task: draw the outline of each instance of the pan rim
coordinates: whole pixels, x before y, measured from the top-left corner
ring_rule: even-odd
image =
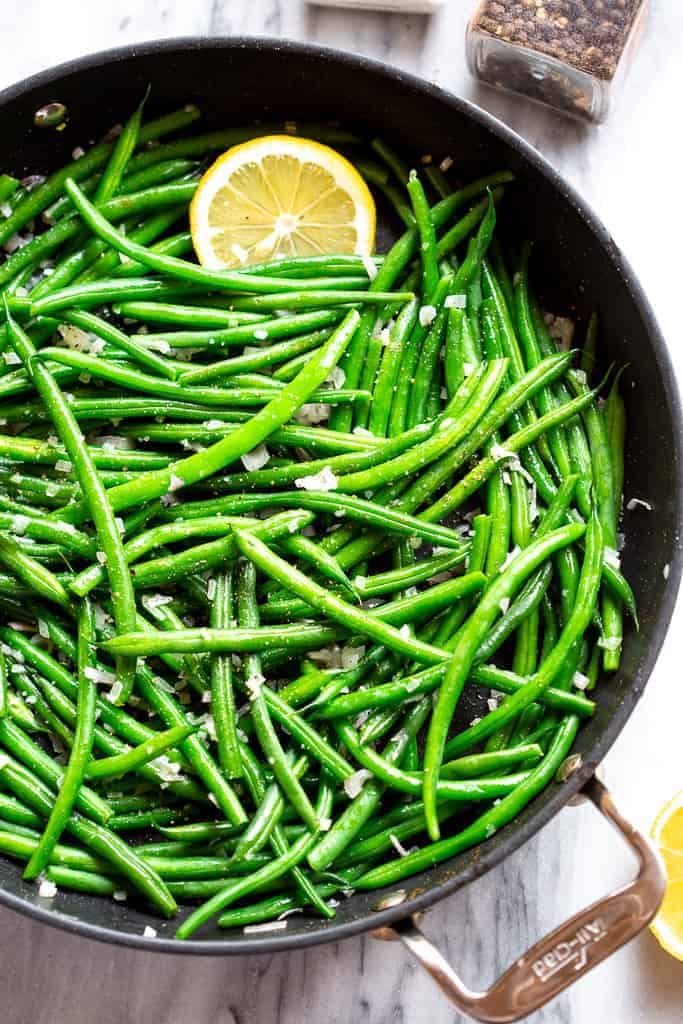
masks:
[[[487,849],[458,875],[391,908],[338,923],[323,923],[305,932],[254,937],[180,941],[173,938],[150,938],[85,922],[54,909],[38,906],[19,896],[0,889],[0,904],[18,913],[85,938],[152,952],[213,956],[255,955],[289,951],[347,938],[386,926],[429,907],[480,877],[517,850],[551,820],[587,782],[631,716],[661,652],[675,606],[683,565],[683,540],[677,535],[668,580],[650,646],[641,660],[634,681],[622,703],[622,714],[612,719],[578,770],[519,827],[514,820],[498,833],[508,840]],[[180,36],[102,50],[67,61],[26,78],[0,91],[0,108],[33,89],[53,84],[71,74],[154,54],[194,50],[228,50],[243,49],[282,51],[296,56],[334,62],[351,70],[359,68],[416,91],[453,108],[499,138],[553,186],[582,218],[627,287],[645,325],[663,380],[665,397],[675,429],[676,492],[673,497],[679,524],[683,519],[683,488],[680,439],[683,431],[680,394],[669,352],[649,301],[633,269],[594,210],[536,149],[494,116],[465,99],[418,76],[381,61],[325,46],[263,36]]]

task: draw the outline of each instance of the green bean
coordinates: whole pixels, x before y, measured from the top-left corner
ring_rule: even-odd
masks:
[[[20,186],[19,180],[4,172],[0,177],[0,202],[6,202],[16,193]]]
[[[311,276],[327,276],[334,277],[352,274],[368,276],[368,257],[351,254],[284,257],[260,263],[249,263],[249,273],[271,276],[276,274],[296,278],[307,278]],[[384,257],[380,255],[369,256],[369,261],[378,267],[382,265]]]
[[[302,509],[344,511],[346,516],[364,523],[380,527],[403,536],[417,536],[450,549],[458,549],[461,545],[460,537],[454,530],[406,514],[391,506],[383,507],[372,501],[337,492],[313,491],[302,491],[244,495],[189,503],[183,506],[182,515],[189,518],[199,515],[229,514],[239,509],[245,512],[253,511],[261,508],[297,506]],[[165,514],[171,519],[180,514],[169,508]],[[115,494],[117,488],[108,492],[118,510]],[[69,517],[68,511],[63,518]]]
[[[139,213],[185,203],[192,198],[197,186],[197,182],[183,182],[162,185],[108,200],[102,207],[103,211],[114,220],[120,220]],[[63,244],[77,237],[81,230],[81,224],[77,214],[63,218],[56,224],[13,253],[5,262],[0,270],[0,285],[8,282],[17,272],[34,263],[49,256]],[[0,235],[4,235],[7,224],[6,220],[0,227]]]
[[[191,484],[212,475],[261,443],[275,430],[284,424],[329,374],[345,349],[358,325],[359,315],[352,310],[327,343],[311,360],[305,370],[279,392],[247,423],[242,425],[232,434],[203,451],[192,455],[171,465],[168,470],[145,475],[131,483],[110,490],[107,494],[108,500],[117,511],[166,494],[180,487]]]
[[[592,461],[595,504],[603,532],[605,547],[615,553],[617,548],[617,527],[618,505],[616,494],[612,456],[609,439],[604,418],[593,401],[584,409],[584,419],[589,441]],[[611,593],[604,593],[601,604],[603,651],[603,668],[607,671],[615,671],[619,667],[623,637],[622,609]],[[570,381],[577,393],[585,397],[589,393],[586,385],[579,379],[570,376]]]
[[[356,576],[353,581],[353,586],[364,599],[386,593],[392,593],[431,579],[457,566],[467,559],[468,555],[467,548],[460,550],[426,559],[405,567],[374,574],[369,576]]]
[[[281,341],[302,335],[311,334],[336,325],[343,314],[343,310],[334,309],[291,315],[274,319],[261,318],[235,326],[221,327],[215,330],[204,330],[200,329],[172,331],[141,335],[137,339],[142,346],[150,346],[167,344],[173,350],[189,348],[194,349],[219,349],[252,344],[258,341]],[[232,314],[216,309],[214,313],[222,319],[238,320],[238,314]]]
[[[164,655],[169,652],[233,651],[254,652],[261,650],[268,652],[280,647],[284,650],[313,649],[337,639],[344,631],[323,625],[299,624],[294,626],[282,625],[268,627],[215,630],[204,628],[177,630],[156,636],[147,630],[114,637],[102,645],[110,650],[134,650],[139,653]],[[414,618],[429,616],[458,598],[480,589],[484,582],[483,574],[474,572],[434,586],[427,591],[401,600],[390,602],[357,617],[352,614],[358,610],[333,595],[329,596],[335,604],[341,603],[339,613],[349,622],[363,623],[366,630],[383,631],[384,622],[404,624]],[[412,657],[434,663],[440,660],[444,653],[429,645],[414,640],[405,631],[399,635],[403,638],[403,646]],[[315,601],[320,600],[316,592]]]
[[[341,476],[337,484],[337,490],[353,492],[372,489],[408,475],[438,458],[458,443],[474,429],[498,394],[507,369],[507,360],[495,360],[486,367],[470,400],[454,421],[450,415],[451,403],[446,409],[437,429],[427,440],[412,447],[408,451],[394,459],[371,469]],[[475,385],[476,379],[471,382],[470,389]]]
[[[80,607],[78,621],[78,700],[76,729],[68,763],[61,782],[59,791],[43,834],[24,872],[24,879],[35,879],[45,868],[58,841],[81,791],[92,749],[94,732],[96,704],[96,688],[90,673],[92,669],[92,656],[91,651],[95,638],[94,616],[92,607],[86,599]]]
[[[70,724],[75,724],[77,716],[76,706],[72,701],[77,698],[77,685],[69,673],[45,652],[31,645],[25,637],[11,630],[2,630],[0,634],[5,642],[9,643],[34,667],[44,675],[39,681],[41,690],[62,718]],[[155,732],[111,704],[108,700],[98,699],[96,704],[98,717],[112,732],[108,732],[95,725],[94,739],[97,746],[109,755],[122,753],[128,748],[116,738],[115,733],[134,745],[153,739]],[[181,796],[197,798],[196,787],[186,779],[179,779],[168,784],[169,790]],[[156,782],[164,781],[163,776],[150,766],[139,769],[139,774]]]
[[[117,814],[112,817],[107,825],[116,833],[140,831],[152,827],[156,828],[164,824],[175,823],[176,821],[191,820],[194,816],[194,808],[191,804],[183,806],[175,804],[171,806],[151,807],[147,809],[134,812]]]
[[[189,574],[205,572],[222,566],[232,560],[236,553],[236,539],[231,533],[217,540],[187,548],[176,554],[153,559],[137,565],[131,570],[134,588],[138,589],[166,585],[182,579]],[[255,527],[272,541],[283,535],[289,535],[292,531],[307,525],[311,518],[310,513],[301,512],[272,517],[266,527]]]
[[[350,596],[357,599],[358,595],[353,585],[335,558],[326,552],[303,535],[297,535],[280,539],[278,547],[285,552],[313,565],[321,575],[342,586]]]
[[[411,227],[394,245],[386,257],[377,275],[371,283],[368,290],[377,292],[393,285],[407,265],[417,246],[417,230]],[[482,179],[471,186],[453,194],[436,205],[430,212],[434,225],[437,229],[445,224],[462,204],[491,185],[511,179],[504,171],[502,175],[494,175],[487,179]],[[347,386],[355,386],[360,380],[365,350],[375,322],[375,317],[368,312],[364,315],[357,334],[341,364],[346,376]],[[488,200],[476,206],[447,233],[444,249],[448,251],[468,234],[484,215],[488,206]],[[351,426],[351,415],[340,410],[332,418],[331,424],[334,429],[345,430]],[[438,254],[440,242],[437,247]]]
[[[0,563],[8,568],[33,591],[49,601],[54,602],[66,609],[70,608],[69,596],[60,582],[52,572],[29,555],[23,552],[20,546],[8,537],[0,535]]]
[[[422,772],[412,774],[402,770],[360,742],[356,730],[347,723],[336,723],[336,729],[342,741],[358,763],[368,770],[382,783],[396,790],[417,796],[422,790]],[[526,777],[526,773],[522,772],[514,775],[503,777],[486,777],[475,779],[451,779],[441,778],[437,785],[437,794],[440,799],[464,802],[494,799],[504,796],[513,791]]]
[[[13,826],[21,826],[40,827],[42,819],[31,810],[14,797],[4,793],[0,793],[0,817],[2,820],[2,827],[4,831],[9,823]]]
[[[352,630],[356,630],[397,651],[428,661],[434,658],[433,649],[419,641],[408,638],[399,630],[369,616],[365,613],[337,597],[309,579],[302,573],[282,560],[257,539],[241,531],[235,531],[235,537],[238,545],[243,554],[257,564],[262,570],[313,605],[322,610],[334,620]]]
[[[498,188],[493,188],[486,197],[472,207],[469,212],[439,238],[437,244],[437,259],[441,260],[445,257],[477,227],[487,215],[492,216],[491,210],[502,197],[504,189]],[[467,276],[476,271],[476,264],[478,260],[478,251],[476,247],[470,251],[471,260],[467,272]],[[486,236],[490,238],[490,233],[494,227],[492,223],[486,230]],[[454,193],[442,202],[446,204],[458,193]]]
[[[427,509],[420,516],[431,521],[440,519],[462,503],[466,498],[480,487],[496,470],[501,460],[492,455],[488,455],[455,486]],[[548,428],[564,422],[589,406],[594,399],[593,392],[588,392],[551,411],[507,438],[505,442],[505,450],[515,453],[530,444]]]
[[[548,358],[510,387],[493,405],[477,425],[469,437],[459,444],[456,449],[442,457],[411,486],[401,500],[401,506],[412,510],[425,501],[434,490],[451,477],[454,472],[492,436],[494,432],[506,422],[512,412],[519,408],[541,387],[562,374],[567,368],[571,358],[569,353]]]
[[[452,716],[482,639],[501,610],[500,602],[509,600],[533,571],[541,565],[555,551],[579,539],[583,535],[584,527],[575,525],[561,528],[537,539],[515,557],[501,574],[489,587],[459,636],[448,671],[441,686],[428,732],[424,766],[424,793],[425,813],[429,834],[433,840],[438,838],[439,828],[436,816],[436,784]]]
[[[269,469],[255,470],[225,476],[215,488],[218,493],[269,486],[278,486],[313,475],[327,468],[333,473],[340,476],[346,471],[353,472],[359,471],[386,461],[396,454],[404,451],[433,433],[435,424],[420,424],[393,439],[382,441],[376,439],[376,447],[363,449],[359,452],[345,452],[337,456],[319,458],[303,462],[295,462]]]
[[[62,321],[94,334],[125,352],[131,359],[150,370],[154,371],[164,377],[172,380],[176,378],[177,374],[174,368],[165,360],[131,338],[111,324],[91,313],[83,310],[74,309],[63,312],[60,317]]]
[[[39,777],[48,787],[58,789],[64,785],[65,772],[56,762],[15,723],[7,718],[0,720],[0,738],[5,748]],[[85,815],[101,824],[105,824],[113,814],[110,805],[87,786],[82,786],[75,797],[76,804]]]
[[[235,824],[243,824],[246,820],[246,814],[237,795],[222,774],[205,746],[193,732],[179,744],[181,751],[214,798],[218,806],[228,819]],[[151,672],[144,666],[138,666],[137,685],[141,694],[163,721],[166,727],[185,726],[190,724],[177,701],[161,687]]]
[[[211,660],[211,709],[215,724],[219,763],[229,779],[239,778],[242,773],[242,765],[237,734],[237,720],[232,678],[232,667],[230,659],[224,655],[217,654]],[[232,575],[224,570],[215,579],[215,592],[212,603],[211,624],[212,628],[229,628],[233,618]]]
[[[262,800],[254,816],[238,840],[230,858],[230,865],[231,869],[248,857],[259,851],[269,839],[274,829],[282,817],[285,809],[285,802],[277,785],[272,783],[266,790]],[[304,774],[308,763],[305,757],[300,759],[292,768],[292,773],[297,778]]]
[[[8,714],[9,710],[9,706],[7,682],[7,670],[6,661],[4,653],[0,649],[0,719],[5,718]],[[2,809],[0,807],[0,814]]]
[[[618,520],[623,502],[624,459],[624,442],[626,430],[626,420],[624,403],[619,391],[619,379],[617,378],[611,388],[606,401],[604,409],[605,422],[612,458],[615,504],[615,513]]]
[[[597,341],[599,321],[596,313],[592,313],[588,324],[584,346],[582,351],[580,367],[586,375],[588,381],[595,367],[596,359]]]
[[[30,315],[37,317],[47,316],[51,317],[65,309],[69,309],[73,307],[82,308],[116,302],[122,294],[132,299],[154,297],[165,299],[175,299],[194,294],[195,288],[191,284],[173,283],[142,277],[121,280],[116,278],[104,278],[68,286],[30,302]]]
[[[272,723],[267,703],[262,690],[263,677],[260,671],[261,660],[252,655],[245,665],[245,684],[249,694],[251,716],[259,743],[283,792],[304,822],[312,829],[319,828],[316,813],[299,781],[294,775]],[[239,567],[237,604],[239,625],[248,628],[258,628],[259,616],[255,593],[256,579],[256,569],[251,561],[246,561]],[[236,533],[236,539],[239,546],[240,534]]]
[[[68,525],[36,518],[32,507],[30,517],[21,506],[13,513],[0,513],[0,529],[4,531],[11,531],[17,536],[25,536],[44,541],[51,541],[57,543],[63,548],[87,557],[92,556],[95,550],[95,546],[90,538],[85,534]]]
[[[280,877],[302,861],[315,841],[316,833],[305,833],[288,851],[244,879],[231,882],[220,890],[208,901],[188,916],[176,931],[176,938],[181,939],[188,938],[199,927],[230,903]]]
[[[283,512],[261,522],[238,517],[199,518],[187,523],[168,523],[153,527],[137,535],[124,545],[124,554],[129,565],[136,562],[146,553],[160,546],[182,540],[188,540],[194,536],[226,536],[236,526],[256,529],[266,537],[273,538],[304,526],[311,518],[310,514],[298,512]],[[82,571],[69,582],[69,590],[82,597],[104,581],[105,575],[104,567],[97,563]],[[146,575],[148,580],[152,579],[157,568],[169,567],[169,573],[179,564],[171,555],[164,559],[150,560],[147,564],[153,571],[148,570]],[[180,566],[177,576],[181,579],[184,572],[182,565],[191,565],[196,557],[183,551],[180,555]],[[231,554],[229,546],[225,554]],[[162,571],[161,578],[166,578]]]
[[[95,895],[117,895],[126,891],[121,889],[122,881],[98,873],[56,865],[49,865],[45,873],[46,879],[55,883],[58,887]]]
[[[150,187],[184,178],[197,169],[196,161],[178,158],[159,162],[134,174],[127,173],[123,176],[119,190],[119,195],[139,191]],[[62,195],[43,211],[42,219],[49,227],[68,214],[73,214],[74,206],[68,196]],[[95,175],[80,182],[82,191],[87,195],[92,195],[99,181],[99,175]]]
[[[105,164],[113,148],[110,143],[101,143],[93,148],[85,155],[51,175],[45,182],[26,196],[15,208],[10,216],[0,226],[0,244],[5,243],[7,239],[40,213],[62,193],[67,179],[81,180]],[[189,106],[182,110],[149,123],[141,128],[138,143],[145,143],[189,124],[199,116],[198,108]]]
[[[145,97],[124,126],[115,144],[108,161],[103,170],[94,193],[93,201],[95,205],[99,206],[118,191],[122,178],[131,157],[138,143],[144,106],[149,93],[149,86]]]
[[[450,307],[446,328],[444,360],[444,369],[447,391],[451,399],[465,379],[465,362],[463,346],[463,331],[465,320],[465,310],[457,307]],[[470,363],[467,368],[471,371],[472,364]]]
[[[152,760],[175,746],[194,732],[194,728],[188,725],[175,727],[158,733],[155,737],[128,751],[106,758],[101,758],[90,762],[86,771],[86,778],[105,778],[124,774]]]
[[[493,577],[499,572],[507,557],[510,545],[511,527],[511,519],[510,498],[508,489],[503,478],[503,470],[496,470],[486,483],[486,505],[487,513],[491,521],[491,535],[488,547],[485,571],[489,577]]]
[[[516,817],[535,795],[550,783],[574,741],[578,725],[577,719],[570,715],[561,725],[544,759],[512,793],[502,799],[455,836],[432,843],[418,851],[407,856],[372,869],[354,882],[355,887],[361,889],[371,889],[389,885],[416,872],[435,865],[489,838],[509,821]]]
[[[404,306],[388,329],[389,337],[383,352],[373,390],[373,400],[370,408],[368,424],[369,430],[377,436],[385,436],[390,418],[392,401],[400,367],[403,348],[415,327],[418,314],[419,302],[415,299]]]
[[[255,803],[260,803],[265,795],[265,782],[259,765],[247,745],[243,745],[241,749],[245,771],[245,780]],[[289,872],[307,903],[314,907],[323,918],[330,918],[334,916],[334,910],[330,908],[320,899],[314,886],[300,867],[294,865]],[[279,857],[287,853],[289,846],[289,838],[299,836],[301,832],[286,834],[280,824],[275,824],[270,839],[270,846]],[[331,804],[331,791],[325,783],[320,783],[317,806],[325,816]]]
[[[67,821],[67,829],[95,853],[112,864],[116,870],[127,877],[157,908],[165,916],[171,916],[177,909],[177,905],[164,883],[153,869],[137,856],[134,851],[109,829],[90,821],[75,812]],[[23,766],[12,760],[0,769],[2,777],[21,798],[46,818],[50,812],[52,796],[48,788],[34,775]]]
[[[322,871],[334,862],[350,844],[375,812],[379,804],[383,790],[382,784],[373,778],[364,785],[346,808],[333,824],[331,828],[308,853],[308,862],[315,871]],[[390,764],[398,764],[402,759],[411,736],[416,735],[428,714],[429,702],[424,698],[411,709],[403,720],[402,727],[388,742],[382,752],[383,758]]]
[[[27,862],[37,848],[39,840],[39,834],[33,829],[21,829],[14,826],[10,829],[4,826],[0,831],[0,848],[4,853]],[[58,866],[63,867],[70,866],[74,869],[93,871],[108,871],[107,863],[78,848],[57,843],[52,853],[50,867]]]
[[[148,415],[170,417],[192,417],[196,422],[175,424],[153,423],[122,428],[122,435],[132,437],[146,436],[151,441],[182,442],[183,439],[205,441],[215,440],[236,429],[236,424],[251,419],[248,412],[216,408],[211,410],[212,421],[206,421],[207,408],[192,403],[174,402],[157,403],[149,399],[132,398],[115,400],[112,411],[116,419]],[[380,443],[377,438],[331,431],[319,426],[313,427],[293,423],[274,431],[269,438],[273,442],[291,447],[302,446],[315,453],[345,454],[375,451]],[[73,407],[77,416],[85,418],[93,418],[96,411],[88,400],[75,399]],[[420,436],[427,429],[422,427],[412,436]]]
[[[49,370],[36,359],[35,349],[29,337],[8,315],[7,323],[11,344],[30,372],[39,394],[50,412],[53,422],[74,466],[79,483],[84,494],[105,556],[117,626],[121,629],[135,627],[135,602],[132,584],[125,560],[121,538],[107,494],[89,454],[76,420],[71,413],[67,402]],[[121,659],[117,665],[120,688],[118,702],[124,703],[132,690],[135,667],[128,659]]]
[[[436,232],[430,216],[429,204],[422,185],[415,171],[410,171],[407,182],[407,187],[420,240],[420,252],[423,271],[423,281],[422,290],[427,302],[436,287],[439,275],[436,256]]]
[[[292,356],[309,353],[311,349],[316,349],[324,338],[319,331],[313,333],[296,337],[254,352],[254,351],[215,363],[190,370],[181,375],[180,383],[184,385],[201,384],[214,379],[230,377],[248,370],[268,367],[284,361]]]
[[[511,695],[505,703],[482,718],[480,722],[461,733],[445,744],[444,753],[446,757],[452,757],[497,729],[521,710],[530,705],[560,671],[572,648],[588,627],[595,607],[599,587],[602,550],[602,530],[595,515],[591,520],[586,531],[586,549],[579,586],[573,610],[566,623],[554,648],[539,668],[516,694]]]
[[[299,896],[286,895],[276,896],[242,907],[234,908],[222,914],[218,920],[218,926],[222,928],[235,928],[248,926],[257,923],[277,920],[285,913],[302,908],[306,905],[305,899]],[[353,867],[338,873],[340,880],[316,885],[316,889],[322,899],[333,896],[345,882],[351,887],[354,878],[361,873],[361,867]]]

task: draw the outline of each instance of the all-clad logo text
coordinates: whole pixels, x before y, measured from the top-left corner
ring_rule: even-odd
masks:
[[[545,983],[552,979],[555,975],[566,969],[578,971],[584,967],[588,958],[588,948],[592,945],[601,941],[607,934],[607,929],[602,918],[598,917],[581,927],[572,938],[557,943],[553,948],[532,965],[532,970],[541,983]]]

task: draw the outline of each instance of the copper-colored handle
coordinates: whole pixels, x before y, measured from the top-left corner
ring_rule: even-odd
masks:
[[[648,840],[618,812],[608,790],[594,776],[582,791],[621,834],[638,858],[640,869],[634,881],[582,910],[534,945],[485,992],[473,992],[465,986],[441,954],[420,930],[414,918],[409,918],[391,927],[378,930],[374,937],[386,939],[400,939],[416,957],[458,1009],[483,1022],[510,1022],[519,1020],[542,1006],[639,933],[655,916],[664,897],[666,878],[658,855]]]

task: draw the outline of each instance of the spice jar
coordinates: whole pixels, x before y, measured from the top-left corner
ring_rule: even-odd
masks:
[[[644,19],[647,0],[481,0],[468,24],[466,36],[467,61],[471,72],[488,84],[518,93],[588,121],[601,122],[606,118],[615,85],[632,53]]]
[[[349,8],[372,11],[383,11],[401,13],[432,13],[443,5],[444,0],[308,0],[308,2],[320,6]]]
[[[444,0],[307,0],[318,7],[351,7],[355,10],[389,10],[394,11],[398,14],[430,14],[442,6]]]

